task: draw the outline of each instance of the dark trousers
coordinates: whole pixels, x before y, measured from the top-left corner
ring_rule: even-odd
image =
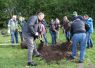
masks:
[[[21,40],[22,43],[23,39],[22,32],[19,32]]]

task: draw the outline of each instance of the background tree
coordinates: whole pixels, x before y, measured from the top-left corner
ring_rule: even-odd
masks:
[[[10,17],[14,14],[19,15],[17,16],[21,15],[27,18],[25,19],[27,19],[32,15],[36,14],[36,12],[41,11],[42,11],[44,12],[46,16],[46,20],[49,22],[51,18],[55,18],[57,17],[62,20],[62,19],[64,15],[71,16],[72,16],[72,12],[75,11],[79,12],[77,13],[82,15],[87,14],[90,16],[94,19],[95,19],[95,3],[94,5],[95,1],[95,0],[0,0],[0,27],[2,27]]]

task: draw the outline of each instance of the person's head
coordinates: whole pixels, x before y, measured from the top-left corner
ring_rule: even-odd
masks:
[[[63,19],[65,21],[69,21],[67,16],[64,16]]]
[[[86,20],[90,17],[86,14],[83,16],[84,20]]]
[[[73,16],[78,16],[78,14],[75,10],[73,13]]]
[[[15,16],[14,14],[12,17],[13,20],[16,20],[17,18],[16,14]]]
[[[51,18],[51,22],[54,22],[53,18],[52,20]]]
[[[67,16],[64,16],[63,18],[64,20],[68,20]]]
[[[20,21],[24,21],[26,19],[24,17],[20,16],[19,19]]]
[[[43,20],[45,15],[43,14],[45,13],[39,12],[37,15],[39,20],[42,21]]]
[[[60,23],[59,19],[57,17],[55,21],[56,23]]]

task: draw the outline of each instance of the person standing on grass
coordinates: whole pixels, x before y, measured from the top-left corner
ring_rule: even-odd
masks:
[[[11,43],[15,43],[15,39],[17,44],[18,42],[18,25],[17,16],[15,15],[14,14],[10,20],[9,19],[8,25],[8,29],[10,30],[8,30],[11,35]]]
[[[57,18],[56,17],[55,24],[55,28],[57,31],[57,39],[59,39],[59,34],[60,24],[60,20]]]
[[[71,36],[70,31],[71,27],[70,22],[67,17],[68,16],[64,16],[63,21],[63,25],[62,23],[63,29],[64,30],[66,37],[66,39],[69,43]]]
[[[89,30],[87,32],[87,48],[93,47],[93,42],[91,38],[91,34],[93,33],[93,19],[86,14],[84,15],[85,23],[89,26]]]
[[[40,12],[38,14],[30,17],[27,24],[26,22],[23,26],[22,34],[23,34],[24,39],[27,44],[28,50],[28,64],[27,62],[28,66],[36,66],[37,65],[34,61],[33,63],[32,56],[35,55],[38,57],[39,57],[42,55],[37,51],[36,46],[35,40],[38,38],[39,34],[36,28],[38,25],[40,21],[41,23],[44,18],[44,13]]]
[[[22,27],[25,22],[26,24],[25,18],[20,16],[19,18],[18,29],[19,35],[20,33],[21,42],[23,42],[22,30]]]
[[[41,23],[45,26],[42,27],[45,27],[45,33],[44,31],[43,36],[45,41],[45,45],[48,46],[48,41],[46,36],[47,28],[46,30],[47,24],[45,20],[44,18]],[[43,31],[42,30],[42,32],[43,32]]]
[[[50,25],[50,32],[52,39],[52,45],[53,47],[56,43],[56,40],[57,36],[56,38],[57,32],[57,31],[55,27],[55,20],[54,22],[52,18]]]
[[[75,59],[75,55],[76,57],[78,42],[80,45],[80,54],[79,63],[83,63],[85,55],[86,43],[86,32],[85,25],[84,21],[83,21],[79,18],[76,19],[76,21],[75,19],[71,25],[72,39],[72,53],[69,57],[69,59]]]
[[[46,30],[44,24],[42,22],[38,22],[38,25],[36,27],[36,32],[38,32],[40,41],[42,44],[44,41],[43,42],[44,35],[46,32]]]

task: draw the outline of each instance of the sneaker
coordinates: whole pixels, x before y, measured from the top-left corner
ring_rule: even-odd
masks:
[[[84,62],[79,60],[78,64],[79,63],[83,63]]]
[[[34,62],[28,62],[28,66],[36,66],[38,65]]]
[[[75,58],[74,57],[70,55],[67,59],[70,60],[74,60]]]
[[[42,55],[40,54],[38,55],[34,56],[36,57],[42,57]]]
[[[94,45],[91,45],[91,49],[93,46]]]
[[[89,49],[90,47],[89,46],[85,47]]]

